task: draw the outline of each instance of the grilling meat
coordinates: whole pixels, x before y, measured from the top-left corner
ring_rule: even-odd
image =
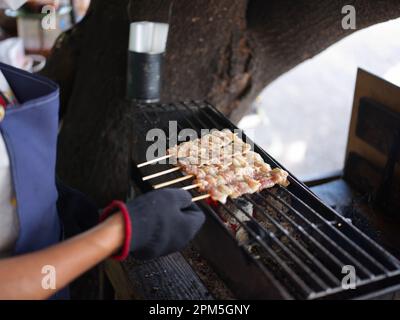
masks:
[[[209,193],[213,199],[225,204],[228,197],[234,199],[239,197],[244,194],[251,194],[276,185],[288,186],[288,173],[280,168],[271,169],[269,165],[265,163],[261,156],[251,150],[251,146],[239,138],[235,134],[228,130],[215,131],[196,140],[184,143],[168,150],[181,168],[186,174],[196,176],[194,184],[199,184],[200,191]]]
[[[200,139],[195,140],[183,143],[168,150],[168,154],[173,155],[170,161],[175,161],[180,165],[185,167],[188,166],[192,166],[201,167],[207,165],[214,165],[223,164],[231,161],[234,156],[246,153],[251,150],[251,146],[245,143],[235,134],[228,130],[221,131],[214,131],[209,134],[205,135]]]

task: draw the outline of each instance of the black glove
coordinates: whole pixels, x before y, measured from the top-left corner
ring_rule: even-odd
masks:
[[[164,190],[154,191],[144,195],[128,203],[127,207],[131,217],[132,225],[132,230],[131,251],[134,257],[140,259],[150,259],[166,255],[170,253],[182,250],[194,237],[200,229],[205,220],[205,216],[196,204],[192,203],[192,197],[189,192],[178,189],[162,189]]]
[[[192,203],[192,198],[189,192],[178,189],[163,189],[158,191],[153,191],[135,199],[126,204],[126,208],[129,214],[131,225],[130,231],[131,233],[131,240],[130,251],[135,259],[147,260],[159,257],[182,250],[194,237],[200,229],[205,220],[205,216],[196,204]]]

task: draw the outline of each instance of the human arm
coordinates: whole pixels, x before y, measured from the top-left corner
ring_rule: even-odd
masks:
[[[88,231],[62,243],[37,252],[16,257],[0,260],[0,299],[46,299],[64,287],[80,275],[106,258],[117,253],[120,257],[124,258],[124,252],[130,252],[134,258],[145,260],[156,258],[183,249],[199,230],[205,219],[204,215],[197,206],[192,203],[191,195],[185,191],[177,189],[166,189],[151,192],[125,204],[118,202],[118,206],[109,206],[103,213],[103,222]],[[56,289],[47,290],[42,288],[42,281],[46,274],[42,274],[42,268],[49,265],[54,266],[56,273]]]
[[[90,230],[66,241],[43,250],[32,253],[10,258],[0,260],[0,299],[44,299],[48,298],[67,285],[83,273],[116,252],[121,247],[124,240],[124,222],[121,214],[114,214],[102,223]],[[48,265],[55,267],[56,283],[56,289],[44,289],[42,286],[42,280],[47,275],[42,273],[42,268]]]

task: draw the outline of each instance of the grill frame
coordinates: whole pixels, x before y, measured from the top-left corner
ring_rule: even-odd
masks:
[[[275,187],[278,191],[275,195],[270,189],[251,196],[245,196],[253,205],[254,210],[262,213],[261,206],[254,198],[260,198],[269,207],[274,207],[279,217],[293,220],[292,226],[309,241],[313,243],[314,247],[305,246],[306,241],[293,239],[288,238],[292,246],[288,248],[276,234],[267,233],[263,248],[271,256],[282,257],[273,250],[271,243],[284,251],[291,259],[278,263],[278,268],[285,269],[287,275],[298,288],[291,288],[282,277],[285,272],[270,269],[251,253],[246,245],[239,245],[237,239],[226,227],[219,217],[216,209],[202,201],[199,205],[207,214],[206,223],[194,241],[194,245],[203,257],[205,257],[238,298],[252,299],[347,299],[376,298],[400,290],[400,261],[360,231],[332,209],[324,204],[299,180],[290,174],[291,185],[287,188]],[[191,128],[198,132],[202,129],[238,129],[234,125],[209,103],[201,101],[191,101],[172,104],[144,104],[134,105],[136,115],[135,119],[141,124],[135,127],[143,130],[155,128],[167,129],[165,121],[178,120],[178,129]],[[354,262],[362,272],[364,280],[359,282],[356,290],[343,290],[338,282],[335,288],[327,285],[326,281],[340,280],[337,274],[330,278],[329,273],[332,269],[332,265],[328,266],[321,261],[321,257],[333,261],[338,259],[340,268],[343,259]],[[145,161],[146,144],[142,144],[138,141],[139,150],[135,147],[136,154],[132,156],[132,180],[144,192],[152,190],[150,183],[141,181],[143,176],[166,169],[166,165],[155,165],[156,170],[137,169],[135,164]],[[254,143],[254,152],[259,153],[265,161],[273,167],[285,168]],[[296,264],[307,273],[300,276],[289,266],[285,267],[286,261]],[[282,203],[293,215],[285,218],[285,211],[278,208],[276,203]],[[299,258],[296,252],[300,252],[313,261],[312,269],[307,261]],[[292,201],[288,204],[279,196],[279,192],[287,193]],[[336,234],[341,240],[343,245],[335,245],[331,234]],[[323,255],[312,254],[309,258],[310,248],[319,250]],[[319,291],[311,288],[310,284],[314,286],[328,287]],[[294,220],[294,216],[304,222],[303,227]],[[276,221],[271,223],[278,229],[281,224]],[[361,246],[366,246],[374,252],[366,252],[365,247],[360,250]],[[315,268],[317,264],[324,266],[326,270]],[[255,232],[247,227],[249,233],[258,236]],[[340,258],[334,256],[330,249],[339,254]],[[345,246],[353,247],[356,251],[349,251]],[[274,201],[268,200],[263,193],[274,199]],[[243,139],[251,141],[243,132]],[[300,251],[293,252],[293,245]],[[329,232],[331,237],[326,236],[324,232]],[[393,271],[387,268],[391,263]],[[225,206],[220,206],[223,210],[227,211]],[[316,270],[321,274],[312,274]],[[351,256],[356,252],[358,257]],[[228,213],[234,218],[234,213]],[[325,279],[320,278],[323,273]],[[197,191],[192,191],[195,196]],[[346,237],[342,236],[347,231]],[[360,262],[360,257],[365,262]],[[318,221],[320,225],[314,223]]]

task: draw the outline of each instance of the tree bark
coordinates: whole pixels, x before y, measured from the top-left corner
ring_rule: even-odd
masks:
[[[189,99],[207,99],[234,121],[239,120],[249,109],[253,100],[269,83],[304,60],[312,57],[355,30],[343,30],[341,23],[343,16],[340,9],[347,4],[354,5],[357,11],[357,30],[393,18],[400,16],[400,7],[396,0],[379,1],[355,0],[342,1],[338,0],[199,0],[193,1],[175,0],[170,11],[171,0],[93,0],[86,18],[79,24],[59,38],[43,74],[57,81],[60,85],[63,123],[59,143],[58,173],[64,181],[94,197],[101,206],[115,198],[123,198],[126,193],[128,182],[128,164],[132,110],[129,104],[124,100],[129,23],[133,21],[169,19],[170,31],[167,48],[163,87],[162,100],[168,102]]]

